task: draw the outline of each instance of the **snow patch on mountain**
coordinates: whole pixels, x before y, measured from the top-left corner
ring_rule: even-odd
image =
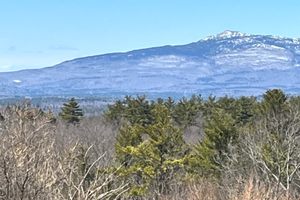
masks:
[[[242,37],[250,36],[250,34],[248,34],[236,31],[228,30],[226,30],[223,32],[213,36],[209,36],[204,39],[204,40],[208,40],[223,39],[235,38]]]
[[[23,82],[20,80],[13,80],[14,83],[18,83],[16,84]]]

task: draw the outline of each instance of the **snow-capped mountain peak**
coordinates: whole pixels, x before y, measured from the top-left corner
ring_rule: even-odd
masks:
[[[225,30],[224,32],[217,34],[217,38],[221,39],[222,38],[230,38],[241,37],[248,36],[248,34],[239,32],[237,31]]]
[[[232,38],[243,37],[250,36],[250,34],[243,33],[238,31],[226,30],[216,35],[210,36],[204,39],[205,40],[220,39],[227,39]]]

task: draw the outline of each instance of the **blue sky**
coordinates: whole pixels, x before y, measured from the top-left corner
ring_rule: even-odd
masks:
[[[91,55],[123,51],[170,44],[183,44],[197,41],[207,36],[216,34],[228,29],[255,34],[269,34],[290,37],[300,37],[300,0],[190,0],[42,0],[0,0],[0,71],[8,71],[27,68],[37,68],[50,66],[69,59]]]

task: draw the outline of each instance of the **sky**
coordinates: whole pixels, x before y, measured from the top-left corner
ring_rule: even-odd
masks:
[[[116,52],[123,52],[138,49],[166,45],[174,45],[185,44],[197,41],[211,35],[217,34],[226,30],[233,30],[253,34],[260,34],[273,35],[296,38],[300,38],[300,0],[295,0],[0,0],[0,72],[11,71],[28,68],[39,68],[51,66],[74,58]]]

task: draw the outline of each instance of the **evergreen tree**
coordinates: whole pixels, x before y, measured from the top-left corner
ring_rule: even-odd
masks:
[[[149,101],[147,100],[145,96],[137,96],[136,98],[126,97],[126,104],[125,102],[126,107],[125,111],[124,116],[131,124],[139,124],[143,126],[146,126],[152,123],[153,120],[152,117],[151,111],[153,107],[153,104]]]
[[[223,96],[225,97],[220,97],[217,101],[216,103],[218,108],[225,110],[226,112],[232,114],[230,115],[235,116],[237,111],[236,101],[237,100],[233,98],[228,96]]]
[[[174,99],[171,98],[171,97],[167,97],[169,98],[164,102],[164,104],[168,110],[173,111],[175,106],[175,102]]]
[[[131,124],[139,124],[145,126],[152,123],[152,116],[150,112],[153,107],[154,103],[147,100],[145,96],[138,96],[135,98],[130,96],[126,96],[124,100],[120,101],[120,100],[115,103],[116,104],[110,105],[108,106],[108,110],[104,113],[107,119],[116,123],[119,125],[123,125],[120,123],[124,120],[126,121],[124,122],[129,122]]]
[[[76,101],[75,98],[71,98],[69,101],[69,102],[63,104],[63,108],[62,106],[61,111],[59,114],[59,115],[62,119],[68,123],[70,123],[74,124],[79,123],[83,115],[83,112],[79,105]]]
[[[212,113],[207,120],[205,127],[205,136],[203,140],[199,144],[195,146],[195,150],[191,160],[192,165],[195,169],[199,169],[203,174],[214,175],[218,176],[223,163],[224,165],[227,158],[230,157],[230,152],[229,145],[236,143],[238,135],[237,129],[235,125],[235,121],[230,114],[226,113],[226,111],[219,108],[217,108],[212,111]]]
[[[277,116],[275,115],[281,114],[285,112],[287,107],[288,99],[287,95],[281,90],[279,89],[275,89],[271,90],[268,90],[263,96],[263,100],[261,104],[262,112],[263,114],[267,114],[267,113]]]
[[[176,123],[181,127],[185,128],[189,126],[195,125],[195,121],[200,114],[203,109],[203,99],[199,96],[194,95],[190,98],[191,99],[183,98],[175,105],[173,113],[173,117]]]
[[[115,123],[119,124],[122,118],[125,111],[125,106],[123,101],[119,100],[117,100],[114,104],[110,105],[108,105],[108,109],[107,110],[105,113],[105,117],[111,122],[117,122]]]
[[[146,126],[139,124],[128,125],[123,128],[117,138],[116,149],[116,156],[118,160],[124,166],[119,170],[120,176],[124,177],[126,180],[130,180],[131,187],[130,194],[137,196],[143,195],[153,189],[160,193],[165,193],[170,191],[170,182],[176,178],[180,172],[184,172],[184,168],[186,161],[188,152],[189,152],[186,144],[183,139],[182,130],[173,126],[171,114],[164,104],[156,104],[151,113],[153,116],[153,123]]]
[[[245,125],[250,122],[253,122],[255,117],[257,114],[257,105],[256,98],[254,97],[247,97],[243,96],[239,98],[236,103],[237,109],[237,114],[234,116],[233,116],[236,120],[237,122],[240,126]]]
[[[217,103],[216,98],[217,97],[213,96],[210,95],[207,100],[203,103],[203,112],[204,116],[208,116],[211,115],[212,110],[217,107]]]

